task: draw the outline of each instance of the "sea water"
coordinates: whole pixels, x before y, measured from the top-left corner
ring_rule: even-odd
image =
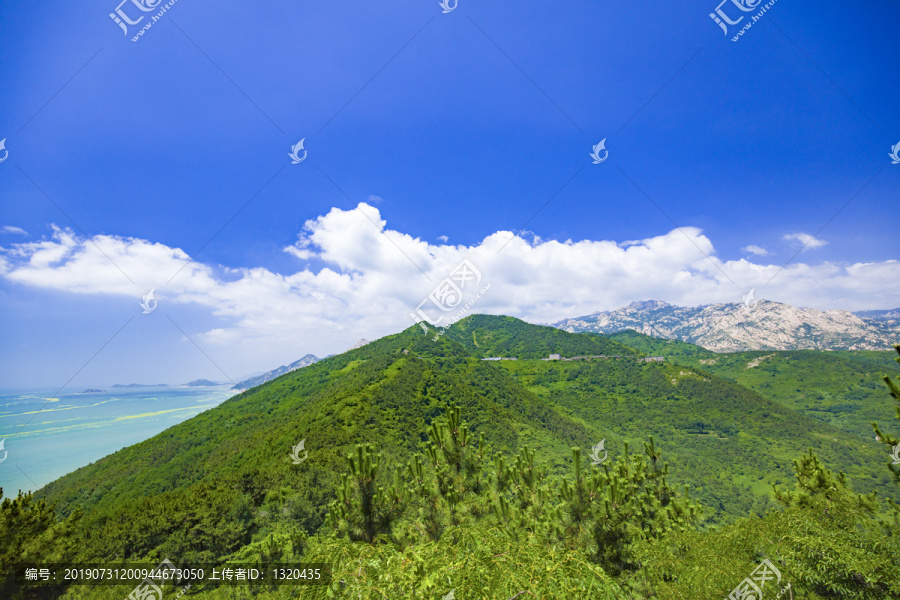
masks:
[[[18,491],[34,491],[59,477],[130,445],[143,441],[220,403],[235,394],[225,386],[205,387],[157,387],[123,388],[91,393],[60,393],[36,391],[18,392],[0,392],[0,439],[5,447],[0,452],[0,483],[4,497],[14,497]]]

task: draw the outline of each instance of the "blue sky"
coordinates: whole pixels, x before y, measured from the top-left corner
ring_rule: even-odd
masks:
[[[900,169],[887,155],[900,140],[900,80],[895,62],[900,10],[895,2],[850,3],[779,0],[734,43],[730,37],[762,8],[743,13],[729,0],[721,9],[740,22],[726,36],[710,17],[718,2],[460,2],[445,15],[437,2],[274,2],[261,5],[178,0],[135,43],[130,39],[164,4],[144,13],[130,0],[120,7],[131,19],[146,16],[125,35],[109,16],[119,3],[92,0],[80,3],[0,4],[0,32],[6,48],[0,70],[0,134],[10,155],[0,165],[0,319],[6,339],[0,350],[0,387],[84,387],[131,381],[175,383],[195,378],[234,379],[314,353],[321,356],[410,326],[409,312],[466,257],[492,287],[471,311],[514,315],[533,322],[550,322],[651,298],[688,305],[738,301],[752,287],[758,297],[822,309],[894,308],[900,304],[897,221]],[[153,287],[159,310],[144,315],[137,303]],[[293,165],[287,153],[303,137],[307,159]],[[608,159],[594,165],[588,153],[604,137]]]

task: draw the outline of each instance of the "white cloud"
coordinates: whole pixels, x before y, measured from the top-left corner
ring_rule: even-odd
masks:
[[[14,226],[6,225],[0,229],[3,233],[7,233],[21,235],[28,235],[27,231],[21,228]]]
[[[785,234],[782,239],[789,241],[793,240],[799,242],[802,246],[803,251],[817,248],[826,245],[826,241],[818,239],[811,235],[806,233]]]
[[[470,246],[436,245],[388,228],[377,209],[363,202],[354,210],[335,209],[304,224],[296,243],[283,250],[303,260],[326,265],[315,271],[301,265],[296,272],[283,274],[260,268],[229,269],[190,261],[184,251],[142,239],[103,235],[85,239],[56,227],[50,239],[15,244],[0,251],[0,274],[7,282],[70,293],[123,296],[138,300],[152,287],[161,306],[189,305],[203,307],[220,322],[211,329],[186,331],[204,344],[221,346],[236,352],[296,352],[298,340],[304,340],[303,351],[314,351],[320,355],[344,350],[360,338],[374,339],[412,325],[410,314],[466,257],[479,269],[490,288],[471,310],[475,312],[512,315],[532,322],[545,323],[623,306],[636,299],[652,298],[687,306],[723,302],[740,302],[743,294],[754,286],[766,298],[799,306],[857,309],[893,307],[900,303],[900,262],[893,260],[876,263],[841,264],[828,262],[816,265],[793,263],[781,270],[781,265],[756,263],[746,260],[720,261],[712,242],[698,228],[686,227],[622,246],[615,241],[580,241],[530,240],[508,231],[499,231]]]
[[[758,256],[766,256],[772,253],[762,247],[755,245],[751,244],[742,248],[741,251],[747,253],[751,253]]]
[[[445,243],[449,241],[449,237],[445,235],[440,235],[442,236],[438,236],[437,239]]]

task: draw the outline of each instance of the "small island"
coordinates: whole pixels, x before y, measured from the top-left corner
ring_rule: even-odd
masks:
[[[129,384],[114,384],[111,388],[135,388],[158,387],[170,387],[166,384],[146,384],[133,383]]]
[[[208,380],[204,379],[199,379],[186,383],[181,387],[201,387],[216,386],[225,385],[222,383]]]
[[[89,388],[81,392],[82,393],[86,394],[91,393],[104,393],[105,391],[106,390]]]

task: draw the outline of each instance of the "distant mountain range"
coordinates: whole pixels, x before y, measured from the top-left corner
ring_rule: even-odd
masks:
[[[852,313],[860,317],[871,320],[888,322],[889,324],[900,325],[900,308],[894,308],[896,309],[884,310],[879,310],[859,311]]]
[[[311,365],[323,359],[319,358],[312,354],[307,354],[306,356],[288,365],[284,365],[276,369],[270,371],[258,376],[248,378],[235,384],[231,389],[237,391],[244,391],[262,384],[282,375],[303,367]],[[348,351],[354,350],[362,347],[370,343],[367,339],[359,339]],[[335,355],[329,355],[324,358],[329,358]]]
[[[231,388],[232,390],[241,391],[247,390],[262,384],[282,375],[293,371],[297,369],[311,365],[321,360],[313,354],[307,354],[302,358],[288,365],[284,365],[261,375],[249,378],[238,383]]]
[[[734,352],[754,350],[888,350],[900,341],[900,309],[852,312],[840,310],[821,311],[816,309],[795,307],[773,301],[761,300],[749,307],[741,303],[714,304],[696,307],[682,307],[655,300],[633,302],[627,307],[560,321],[552,325],[567,332],[592,332],[608,334],[631,329],[655,337],[685,341],[715,352]]]

